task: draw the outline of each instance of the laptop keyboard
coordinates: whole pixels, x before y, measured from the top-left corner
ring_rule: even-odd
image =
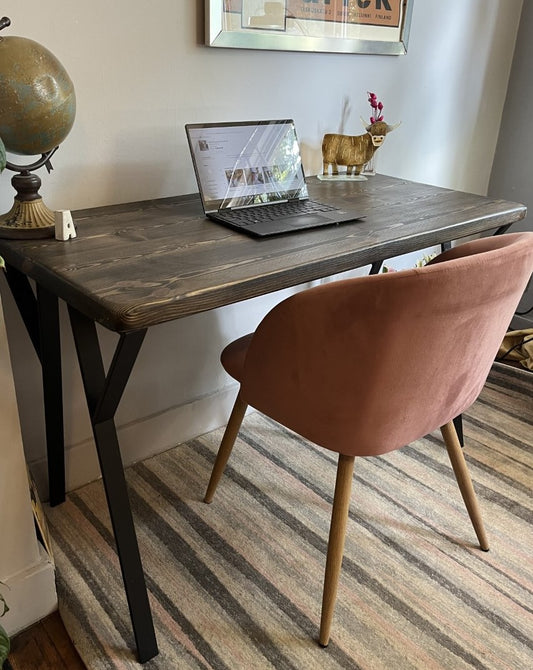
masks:
[[[324,204],[308,200],[298,200],[275,204],[239,209],[233,209],[225,213],[222,209],[217,213],[220,218],[226,218],[230,221],[237,222],[242,225],[248,225],[260,222],[271,221],[288,216],[321,212],[333,211],[337,210],[337,207]]]

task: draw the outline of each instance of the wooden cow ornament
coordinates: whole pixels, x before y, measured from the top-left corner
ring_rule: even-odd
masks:
[[[377,121],[365,126],[366,133],[362,135],[352,136],[337,134],[325,134],[322,141],[323,175],[328,175],[330,165],[334,176],[338,174],[338,165],[347,167],[346,175],[359,175],[364,165],[370,161],[375,152],[383,143],[386,135],[397,127],[399,123],[392,126],[383,121]]]

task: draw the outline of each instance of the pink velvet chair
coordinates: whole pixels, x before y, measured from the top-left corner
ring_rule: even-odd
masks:
[[[452,420],[474,403],[484,384],[496,354],[533,269],[533,233],[516,233],[471,241],[447,251],[422,268],[333,282],[303,291],[279,303],[262,321],[255,332],[226,346],[221,358],[225,370],[240,383],[240,390],[213,468],[205,500],[211,502],[236,438],[248,404],[320,446],[339,454],[326,566],[319,641],[324,647],[328,643],[343,553],[355,456],[376,456],[397,449],[440,428],[457,481],[482,550],[488,550],[489,546],[472,483]]]

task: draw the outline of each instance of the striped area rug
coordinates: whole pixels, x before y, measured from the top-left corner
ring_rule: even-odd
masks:
[[[466,453],[491,542],[491,552],[480,552],[438,433],[400,450],[379,458],[356,460],[347,542],[330,646],[324,650],[316,644],[321,601],[322,583],[336,463],[335,455],[313,446],[255,412],[248,416],[212,505],[201,502],[222,430],[217,430],[129,468],[127,474],[161,655],[144,665],[147,670],[229,669],[354,670],[460,669],[529,670],[533,667],[533,533],[532,374],[496,365],[481,396],[465,418]],[[133,638],[101,482],[92,483],[70,495],[65,505],[47,511],[54,542],[60,609],[66,626],[89,670],[139,669],[132,652]]]

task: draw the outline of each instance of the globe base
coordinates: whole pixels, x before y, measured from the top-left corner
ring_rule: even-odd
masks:
[[[28,202],[20,202],[15,199],[14,204],[10,211],[0,217],[0,238],[30,239],[53,237],[55,232],[55,227],[54,212],[47,207],[41,199],[35,200]]]
[[[17,192],[11,210],[0,217],[0,238],[30,239],[53,237],[55,233],[55,213],[45,205],[38,191],[41,185],[40,177],[25,170],[21,174],[15,175],[11,181]]]

